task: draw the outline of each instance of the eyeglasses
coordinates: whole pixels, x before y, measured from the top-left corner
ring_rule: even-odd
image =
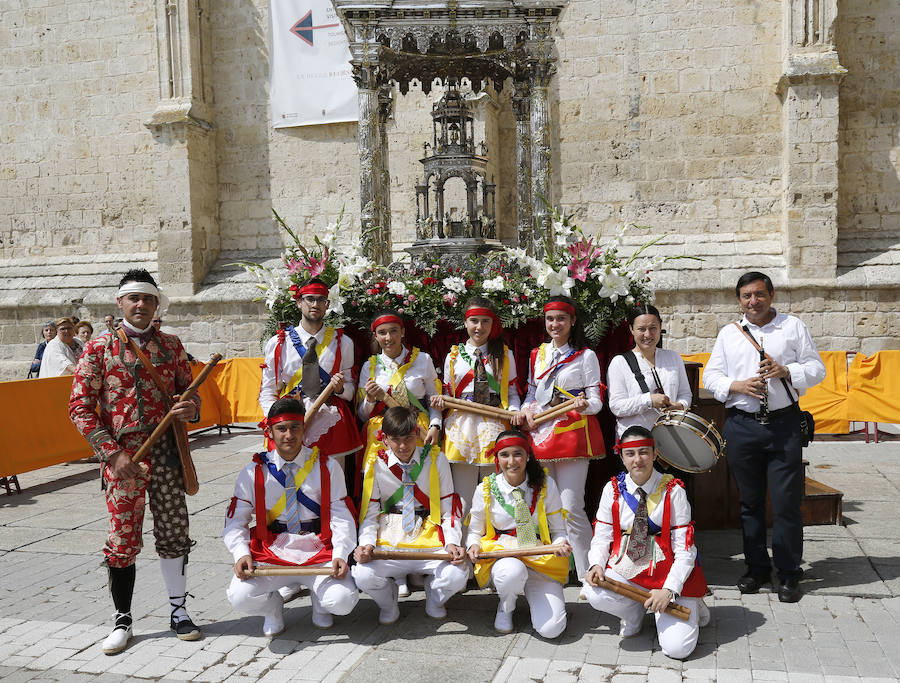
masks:
[[[328,300],[326,297],[318,296],[302,296],[301,301],[309,305],[314,305],[312,306],[321,305],[325,305]]]

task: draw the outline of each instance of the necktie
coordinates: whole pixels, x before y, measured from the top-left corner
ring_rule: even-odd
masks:
[[[646,494],[643,489],[638,488],[639,502],[635,515],[629,540],[626,553],[631,560],[636,563],[643,559],[647,555],[648,547],[648,513],[646,501]]]
[[[394,399],[403,407],[409,407],[408,389],[403,378],[401,377],[398,383],[393,386],[391,394]],[[391,361],[390,370],[392,378],[398,371],[399,367],[396,362]]]
[[[539,406],[545,406],[549,405],[553,398],[554,379],[556,374],[556,369],[550,369],[547,373],[540,381],[536,390],[535,397]],[[552,368],[560,360],[561,354],[559,350],[555,349],[552,354],[550,361],[547,367]]]
[[[473,398],[475,402],[486,405],[490,403],[490,392],[487,378],[487,374],[484,365],[482,353],[480,349],[476,349],[473,354],[474,362]]]
[[[414,484],[410,477],[410,470],[412,463],[405,464],[400,464],[402,471],[403,498],[402,499],[402,524],[405,533],[412,533],[415,528],[415,519],[414,496],[413,490]]]
[[[512,492],[512,496],[514,503],[516,530],[518,547],[522,548],[535,547],[537,544],[537,540],[532,519],[531,513],[526,502],[522,491],[518,488],[513,488]]]
[[[288,462],[282,467],[282,471],[285,475],[285,493],[286,501],[284,515],[286,519],[286,525],[289,533],[299,533],[300,524],[298,503],[296,493],[295,478],[297,470],[297,465],[292,462]]]
[[[306,351],[303,357],[302,362],[301,391],[304,397],[314,399],[321,393],[322,386],[318,363],[318,358],[316,350],[316,338],[311,336],[307,341],[306,346]]]

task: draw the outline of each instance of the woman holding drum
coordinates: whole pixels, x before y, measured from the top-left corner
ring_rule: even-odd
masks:
[[[572,546],[578,580],[583,579],[587,566],[587,555],[591,539],[591,526],[585,511],[585,485],[589,460],[605,457],[604,441],[596,415],[603,407],[601,371],[596,354],[587,347],[574,302],[570,297],[554,296],[549,299],[543,308],[545,327],[549,340],[531,352],[528,391],[523,410],[530,433],[534,455],[546,467],[559,488],[563,506],[567,513],[566,524],[568,537]],[[535,415],[568,401],[573,402],[568,410],[540,424],[535,424]]]
[[[609,401],[610,409],[617,418],[617,438],[630,426],[639,425],[652,430],[661,412],[675,410],[687,411],[691,405],[692,395],[683,361],[677,352],[657,347],[662,333],[662,323],[659,311],[653,305],[643,304],[635,308],[629,316],[628,321],[635,344],[634,350],[617,356],[611,361],[608,371]]]

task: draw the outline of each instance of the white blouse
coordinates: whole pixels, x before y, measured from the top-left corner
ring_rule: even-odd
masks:
[[[452,396],[454,389],[464,377],[472,368],[458,353],[454,362],[453,372],[451,373],[450,353],[445,357],[444,372],[444,393]],[[509,367],[508,387],[509,401],[508,411],[519,411],[521,404],[521,399],[517,387],[517,373],[515,359],[511,350],[507,350],[507,360]],[[487,356],[487,344],[477,347],[468,340],[464,346],[466,353],[473,359],[476,347],[481,350],[483,356]],[[471,396],[474,390],[474,379],[461,391],[461,396]],[[485,368],[488,376],[493,376],[492,363],[486,363]],[[502,378],[497,378],[498,385]]]
[[[589,405],[583,414],[592,415],[596,414],[604,407],[601,390],[602,374],[596,354],[592,349],[584,349],[576,358],[560,366],[553,376],[553,385],[567,391],[582,390]],[[534,377],[535,371],[539,377],[551,366],[554,351],[558,351],[560,361],[565,359],[573,350],[567,343],[556,350],[552,343],[541,344],[544,349],[544,358],[542,363],[539,352],[536,357],[534,370],[529,367],[528,392],[525,400],[526,404],[536,401],[538,382]],[[538,406],[543,410],[549,406]]]
[[[610,411],[617,416],[617,437],[621,435],[629,426],[639,425],[651,430],[660,413],[652,407],[651,392],[658,387],[651,367],[641,353],[636,352],[638,366],[650,391],[643,393],[623,354],[616,356],[611,362],[607,373]],[[655,354],[656,372],[660,380],[664,394],[673,402],[681,403],[687,409],[691,409],[692,395],[683,360],[677,352],[666,349],[657,349]]]
[[[430,396],[441,394],[441,386],[432,359],[428,353],[420,350],[417,356],[403,376],[406,387],[429,411],[430,425],[440,427],[442,422],[441,411],[430,406]],[[376,356],[374,381],[383,389],[387,390],[398,364],[406,358],[408,351],[406,347],[402,347],[398,358],[392,359],[383,352]],[[367,359],[360,369],[357,397],[358,405],[357,414],[362,421],[368,420],[376,404],[368,399],[365,390],[365,386],[370,377],[372,365],[371,359]]]
[[[39,374],[39,378],[55,377],[63,375],[66,368],[69,365],[75,366],[77,362],[75,351],[62,342],[57,336],[47,343],[44,354],[42,358]]]

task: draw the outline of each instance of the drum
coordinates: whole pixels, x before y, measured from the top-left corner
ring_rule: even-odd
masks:
[[[725,450],[725,441],[713,424],[696,414],[687,411],[679,410],[661,414],[651,431],[661,459],[670,465],[683,471],[695,473],[707,472],[712,469]]]

